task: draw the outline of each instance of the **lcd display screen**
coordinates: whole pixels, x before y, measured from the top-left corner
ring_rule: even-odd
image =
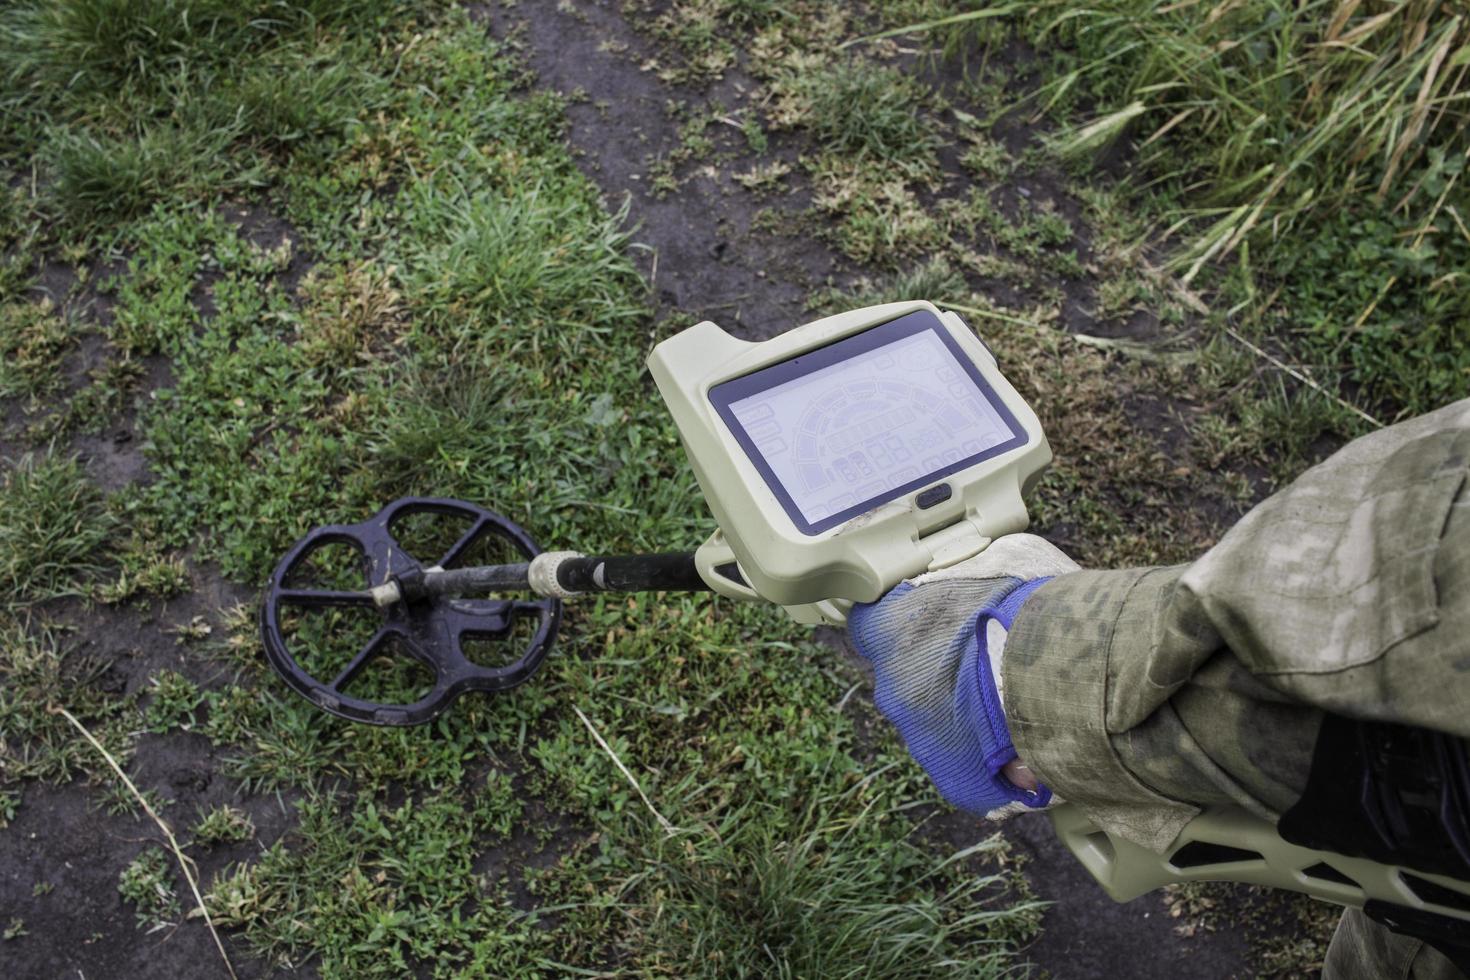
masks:
[[[800,531],[813,535],[980,461],[1026,443],[1024,430],[933,313],[920,311],[710,389],[710,400]]]

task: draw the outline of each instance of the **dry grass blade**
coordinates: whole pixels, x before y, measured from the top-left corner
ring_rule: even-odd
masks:
[[[1035,328],[1042,328],[1042,324],[1025,318],[1007,314],[991,309],[941,300],[935,302],[938,306],[959,312],[1008,323]]]
[[[163,833],[192,892],[197,908],[203,917],[230,977],[235,980],[236,974],[218,933],[210,916],[199,888],[197,878],[191,867],[192,862],[183,852],[171,828],[152,807],[146,798],[137,788],[116,760],[90,731],[76,717],[63,707],[55,706],[47,710],[63,717],[80,732],[105,760],[123,783],[129,792]]]
[[[1232,328],[1225,326],[1223,331],[1243,346],[1272,365],[1318,393],[1332,400],[1341,407],[1378,428],[1383,428],[1385,424],[1365,411],[1327,390],[1308,376],[1288,365],[1244,337]]]
[[[1147,147],[1161,138],[1196,112],[1198,107],[1191,107],[1177,113],[1158,128],[1140,145],[1140,150]]]
[[[1113,142],[1133,120],[1144,114],[1148,109],[1144,102],[1136,100],[1123,108],[1094,120],[1052,144],[1053,150],[1063,157],[1073,157],[1098,150]]]
[[[1413,113],[1393,152],[1378,190],[1379,197],[1385,196],[1392,185],[1404,157],[1421,133],[1428,115],[1439,72],[1459,33],[1461,18],[1456,16],[1445,30],[1444,38],[1431,54],[1414,106]]]
[[[648,810],[656,819],[667,835],[671,837],[677,835],[678,829],[655,808],[635,778],[581,710],[573,705],[573,710],[592,736],[598,745],[630,783]]]
[[[1324,34],[1324,40],[1330,42],[1338,40],[1344,27],[1357,9],[1361,4],[1361,0],[1344,0],[1338,6]]]
[[[936,29],[955,26],[976,20],[1002,18],[1025,12],[1029,8],[1023,4],[1009,4],[966,12],[925,22],[916,23],[853,39],[838,45],[839,50],[855,45],[902,35],[925,32]]]
[[[1393,8],[1370,18],[1336,40],[1343,46],[1354,46],[1370,38],[1401,12],[1406,4],[1402,3]]]

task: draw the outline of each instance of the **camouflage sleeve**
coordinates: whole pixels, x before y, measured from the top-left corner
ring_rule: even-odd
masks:
[[[1019,754],[1060,797],[1080,805],[1100,826],[1161,851],[1202,805],[1232,802],[1273,820],[1293,804],[1303,789],[1322,712],[1420,725],[1470,737],[1470,512],[1466,478],[1470,447],[1469,400],[1356,440],[1251,511],[1208,552],[1190,565],[1115,571],[1083,571],[1054,579],[1028,600],[1008,637],[1003,665],[1008,720]]]

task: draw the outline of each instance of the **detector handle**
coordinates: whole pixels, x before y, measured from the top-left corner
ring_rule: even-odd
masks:
[[[1273,823],[1237,807],[1208,807],[1188,822],[1162,855],[1096,825],[1077,804],[1063,803],[1047,811],[1054,829],[1064,844],[1115,902],[1126,902],[1163,886],[1194,881],[1231,881],[1290,890],[1341,906],[1361,908],[1396,931],[1409,919],[1434,921],[1453,932],[1470,937],[1470,883],[1455,878],[1301,846],[1284,840]],[[1453,957],[1455,953],[1436,942],[1436,946]]]

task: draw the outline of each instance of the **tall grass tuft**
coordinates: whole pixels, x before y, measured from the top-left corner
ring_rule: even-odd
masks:
[[[383,89],[357,67],[369,42],[361,37],[350,51],[341,40],[343,25],[377,22],[410,0],[99,0],[19,0],[0,6],[0,160],[8,157],[28,168],[37,160],[40,189],[75,226],[91,229],[136,216],[170,195],[200,200],[257,186],[279,151],[313,141],[328,142],[380,105]]]
[[[50,192],[73,219],[98,221],[136,217],[170,192],[193,197],[262,183],[258,171],[229,172],[219,161],[234,136],[231,130],[161,124],[148,126],[135,136],[116,137],[69,130],[58,132],[42,154],[54,179]]]
[[[16,461],[6,461],[0,479],[0,610],[14,610],[42,600],[80,593],[99,570],[104,547],[117,525],[98,489],[89,481],[78,460],[49,454],[41,456],[27,455]]]
[[[1193,179],[1185,184],[1216,204],[1219,218],[1185,250],[1186,278],[1194,276],[1205,261],[1235,251],[1256,228],[1268,226],[1277,237],[1289,232],[1298,219],[1368,193],[1397,211],[1410,209],[1426,224],[1438,216],[1452,191],[1425,194],[1422,166],[1433,149],[1462,157],[1470,147],[1464,127],[1470,119],[1470,7],[1462,2],[1365,4],[1358,0],[1322,0],[1301,4],[1270,0],[1231,4],[1175,4],[1168,14],[1153,5],[1118,0],[1056,17],[1044,29],[1076,43],[1083,63],[1054,83],[1053,96],[1086,78],[1093,90],[1116,89],[1119,101],[1137,105],[1146,161],[1166,174]],[[1053,0],[1038,7],[1058,15],[1063,5]],[[1166,145],[1160,138],[1177,129],[1180,138]]]
[[[1189,203],[1175,227],[1183,241],[1170,262],[1186,283],[1229,258],[1264,284],[1246,298],[1250,317],[1294,336],[1323,379],[1390,417],[1424,412],[1470,392],[1470,294],[1464,277],[1470,254],[1470,188],[1463,182],[1470,143],[1470,5],[1461,0],[1394,3],[1330,0],[1155,4],[1133,0],[1108,0],[1083,7],[1069,0],[1041,0],[1030,15],[1042,38],[1075,46],[1078,63],[1051,83],[1044,97],[1055,102],[1075,88],[1095,94],[1107,108],[1101,117],[1063,133],[1056,145],[1063,154],[1089,152],[1094,137],[1125,126],[1138,140],[1143,167]]]
[[[110,95],[123,86],[157,86],[187,68],[232,63],[239,55],[289,35],[308,35],[320,28],[379,19],[406,0],[132,0],[18,0],[0,14],[0,78],[44,98],[65,90],[85,95]]]
[[[498,364],[508,352],[549,350],[576,357],[586,356],[613,331],[634,326],[644,309],[634,300],[639,282],[627,253],[626,211],[606,215],[594,199],[570,190],[561,180],[545,179],[538,186],[518,188],[512,193],[435,188],[427,182],[415,189],[410,203],[413,229],[403,257],[409,291],[436,315],[436,326],[460,355]]]
[[[1189,279],[1209,260],[1229,255],[1261,228],[1278,239],[1308,216],[1365,194],[1431,222],[1446,206],[1450,192],[1427,194],[1423,174],[1433,151],[1462,159],[1470,148],[1470,4],[1457,0],[1389,4],[1347,0],[1231,0],[1215,3],[1144,0],[1037,0],[1024,15],[1029,32],[1051,50],[1060,44],[1075,52],[1074,66],[1051,79],[1038,96],[1048,108],[1084,91],[1106,107],[1098,116],[1064,130],[1053,144],[1064,155],[1086,155],[1126,131],[1140,136],[1143,163],[1156,175],[1181,180],[1184,193],[1206,200],[1212,220],[1177,258]],[[950,26],[993,19],[988,8],[947,17]]]
[[[1172,212],[1170,268],[1183,280],[1224,287],[1241,328],[1289,343],[1323,385],[1389,419],[1427,411],[1470,392],[1470,187],[1464,179],[1470,158],[1470,4],[1462,0],[1225,0],[1221,2],[1138,0],[1040,0],[1026,7],[987,5],[902,29],[935,31],[953,51],[969,43],[996,44],[998,23],[1021,32],[1048,55],[1048,81],[1027,98],[1065,120],[1051,147],[1064,158],[1084,159],[1124,138],[1135,143],[1138,185],[1165,191],[1159,199]]]
[[[916,109],[927,97],[927,91],[917,79],[894,69],[850,58],[816,70],[794,70],[777,81],[778,116],[803,119],[826,149],[857,158],[894,164],[926,162],[939,140]]]
[[[966,859],[1005,847],[996,837],[942,860],[894,833],[894,814],[864,796],[872,790],[867,780],[840,789],[836,778],[817,776],[794,812],[775,802],[752,803],[724,816],[719,829],[698,839],[662,839],[651,858],[646,885],[660,898],[658,912],[637,940],[640,948],[653,949],[694,976],[801,978],[915,978],[940,976],[986,980],[1014,974],[1011,946],[1034,933],[1041,905],[1005,896],[1003,879],[962,868]]]

